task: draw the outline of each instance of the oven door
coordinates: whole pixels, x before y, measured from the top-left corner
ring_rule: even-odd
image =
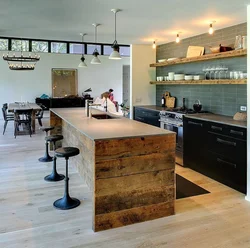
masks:
[[[172,131],[176,133],[176,163],[182,165],[183,167],[183,127],[181,126],[175,126],[177,125],[161,122],[161,128],[171,131]]]

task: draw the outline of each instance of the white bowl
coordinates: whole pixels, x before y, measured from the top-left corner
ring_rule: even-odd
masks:
[[[175,74],[174,76],[174,80],[184,80],[184,74]]]
[[[159,63],[164,62],[167,60],[165,59],[162,59],[158,60]]]
[[[187,80],[193,80],[193,76],[191,75],[185,75],[184,79]]]
[[[204,75],[194,75],[193,78],[195,80],[203,80],[204,79]]]

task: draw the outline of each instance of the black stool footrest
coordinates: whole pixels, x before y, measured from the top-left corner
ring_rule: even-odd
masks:
[[[63,180],[65,177],[64,175],[56,173],[50,173],[52,174],[48,175],[45,177],[44,178],[45,181],[54,182]]]
[[[71,209],[75,208],[80,205],[80,201],[79,200],[75,198],[71,198],[69,195],[65,195],[63,198],[56,200],[53,204],[54,207],[58,209],[65,210]]]

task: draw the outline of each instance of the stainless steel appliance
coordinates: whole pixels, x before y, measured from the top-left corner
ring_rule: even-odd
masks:
[[[176,163],[177,163],[183,166],[183,117],[184,113],[180,113],[172,111],[171,110],[167,111],[163,110],[164,111],[160,111],[160,127],[164,129],[166,129],[172,131],[176,133]]]

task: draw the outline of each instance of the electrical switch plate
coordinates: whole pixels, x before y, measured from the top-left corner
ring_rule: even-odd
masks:
[[[247,107],[245,106],[240,106],[240,110],[243,111],[247,111]]]
[[[137,97],[139,98],[136,98],[136,102],[141,102],[141,98]]]

